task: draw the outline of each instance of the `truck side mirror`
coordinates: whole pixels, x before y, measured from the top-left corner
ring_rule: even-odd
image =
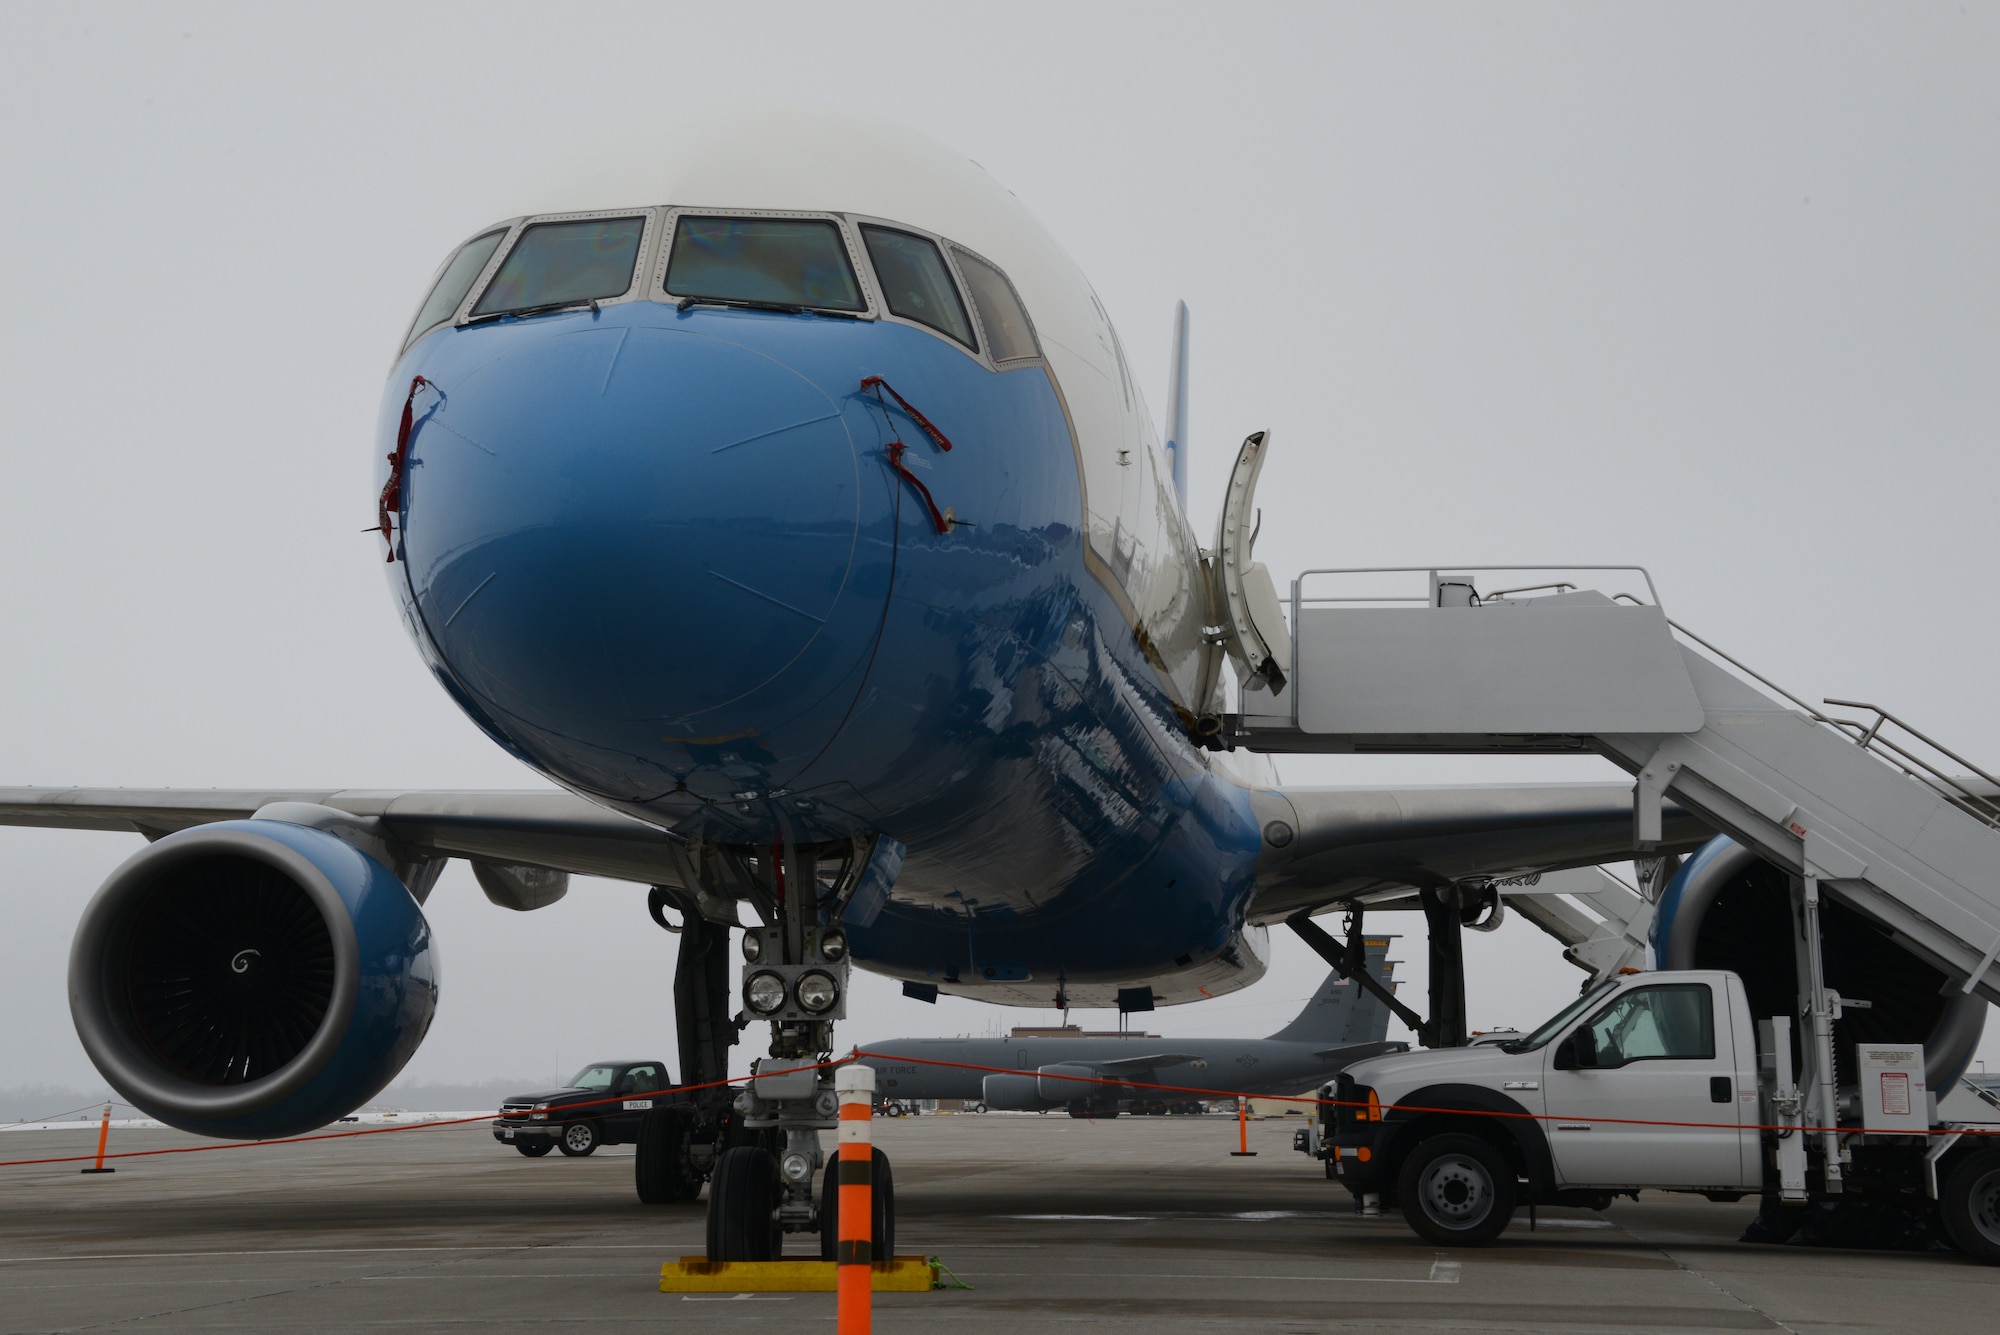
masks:
[[[1596,1065],[1595,1047],[1586,1030],[1576,1030],[1566,1037],[1558,1044],[1553,1057],[1554,1069],[1563,1070],[1588,1068]]]

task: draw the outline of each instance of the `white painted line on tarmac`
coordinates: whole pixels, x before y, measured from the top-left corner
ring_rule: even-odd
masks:
[[[587,1251],[628,1250],[662,1251],[666,1249],[664,1244],[514,1244],[498,1245],[376,1247],[127,1253],[13,1257],[0,1257],[0,1264],[46,1263],[85,1261],[114,1261],[148,1259],[233,1258],[261,1256],[334,1255],[413,1252],[508,1252],[578,1250]]]
[[[754,1294],[745,1292],[732,1295],[682,1295],[681,1300],[685,1302],[779,1302],[792,1301],[793,1297],[789,1295]]]
[[[1456,1284],[1460,1282],[1459,1262],[1442,1261],[1434,1263],[1430,1275],[1424,1278],[1299,1274],[1274,1275],[1233,1272],[1221,1274],[1200,1274],[1183,1271],[1151,1272],[1126,1270],[1118,1272],[1120,1277],[1153,1280],[1184,1280],[1205,1282],[1235,1280],[1247,1280],[1281,1282],[1319,1282],[1333,1284],[1387,1283],[1392,1284]],[[968,1268],[965,1273],[972,1278],[1024,1277],[1037,1278],[1084,1278],[1103,1277],[1104,1271],[1063,1272],[1044,1269],[1028,1272],[990,1271]]]
[[[1028,1221],[1082,1221],[1139,1222],[1152,1220],[1161,1217],[1153,1215],[1068,1214],[1023,1214],[998,1216],[1006,1219]]]

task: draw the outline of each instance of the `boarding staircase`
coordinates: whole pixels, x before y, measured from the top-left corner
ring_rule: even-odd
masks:
[[[1635,850],[1659,845],[1662,803],[1670,800],[1881,925],[1964,989],[2000,1003],[2000,782],[1884,709],[1850,700],[1825,702],[1864,717],[1837,717],[1809,705],[1667,618],[1645,570],[1631,567],[1457,567],[1307,571],[1292,583],[1289,626],[1262,626],[1264,640],[1290,660],[1278,690],[1272,673],[1246,674],[1241,710],[1221,720],[1225,744],[1261,752],[1598,752],[1634,775]],[[1615,573],[1644,593],[1604,593],[1579,587],[1578,579]],[[1482,593],[1499,575],[1535,581]],[[1384,581],[1401,578],[1417,587],[1385,592]]]
[[[1661,845],[1663,804],[1672,801],[1795,876],[1803,1063],[1798,1085],[1774,1086],[1774,1115],[1787,1125],[1818,1126],[1827,1190],[1841,1189],[1833,1026],[1847,1000],[1826,987],[1821,958],[1820,906],[1823,892],[1860,912],[1966,992],[2000,1003],[2000,782],[1881,707],[1854,701],[1823,702],[1864,716],[1836,717],[1811,706],[1666,617],[1644,569],[1622,569],[1646,595],[1583,589],[1577,567],[1308,570],[1293,582],[1287,625],[1261,566],[1215,563],[1216,578],[1246,580],[1252,586],[1221,604],[1225,615],[1257,621],[1223,636],[1243,681],[1240,712],[1218,720],[1222,744],[1263,752],[1597,752],[1633,774],[1634,851],[1642,856]],[[1567,912],[1556,898],[1513,902],[1592,972],[1643,965],[1642,930],[1650,922],[1653,895],[1623,895],[1599,884],[1585,889],[1594,913]],[[1804,1139],[1792,1138],[1780,1160],[1786,1198],[1804,1199]],[[1416,593],[1384,593],[1381,580],[1420,578]],[[1494,575],[1534,580],[1494,589]]]

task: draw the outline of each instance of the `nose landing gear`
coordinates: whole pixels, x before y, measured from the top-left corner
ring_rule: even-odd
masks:
[[[784,1233],[820,1233],[824,1251],[836,1236],[837,1198],[824,1189],[815,1201],[815,1182],[834,1171],[818,1135],[839,1125],[832,1064],[834,1023],[844,1017],[852,963],[839,916],[865,878],[892,870],[875,866],[876,840],[865,838],[830,847],[775,846],[752,854],[695,847],[679,861],[693,893],[680,898],[667,888],[654,891],[683,906],[681,951],[675,989],[685,1083],[701,1085],[725,1079],[727,1049],[753,1020],[770,1023],[769,1055],[752,1063],[752,1080],[731,1099],[726,1089],[698,1092],[694,1106],[657,1110],[643,1127],[636,1172],[642,1201],[692,1200],[704,1172],[709,1177],[708,1256],[711,1261],[765,1261],[782,1255]],[[727,1016],[726,930],[699,913],[730,895],[750,901],[762,924],[743,929],[740,1013]],[[893,1200],[886,1157],[875,1153],[876,1255],[893,1255]],[[831,864],[834,875],[822,881],[822,862]]]

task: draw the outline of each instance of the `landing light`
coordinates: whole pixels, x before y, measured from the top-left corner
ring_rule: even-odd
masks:
[[[818,970],[810,970],[801,975],[796,985],[796,998],[801,1009],[813,1014],[820,1014],[832,1008],[838,998],[839,992],[838,983],[831,974]]]
[[[820,953],[825,960],[837,962],[847,957],[848,945],[844,933],[837,928],[830,927],[821,934],[819,942]]]
[[[755,963],[761,958],[763,946],[762,938],[754,932],[746,932],[742,939],[741,946],[742,956],[746,962]]]
[[[781,1009],[785,1005],[786,991],[784,982],[778,974],[768,971],[760,971],[747,979],[744,988],[744,1000],[749,1009],[760,1015],[768,1015]]]

